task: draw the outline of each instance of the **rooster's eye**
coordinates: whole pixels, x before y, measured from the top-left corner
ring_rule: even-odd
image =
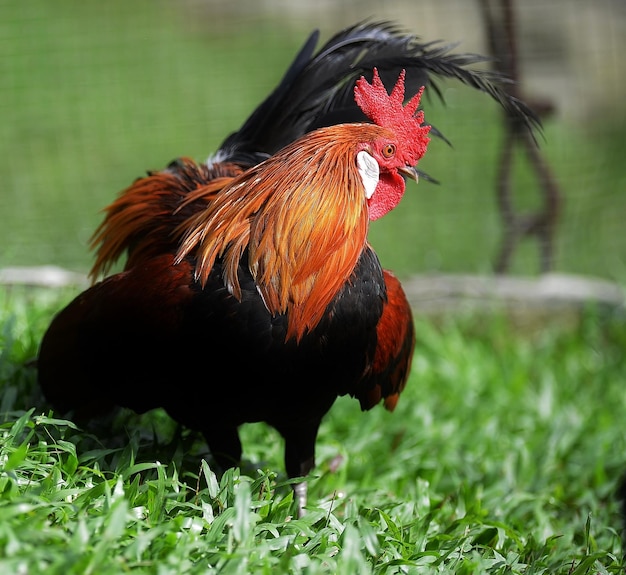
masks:
[[[382,153],[385,158],[389,158],[393,156],[395,154],[396,150],[396,146],[392,144],[388,144],[382,147]]]

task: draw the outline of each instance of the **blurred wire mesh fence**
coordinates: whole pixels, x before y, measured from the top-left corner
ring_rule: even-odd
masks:
[[[122,189],[149,169],[158,169],[180,155],[204,159],[271,89],[311,29],[320,27],[324,39],[342,27],[366,18],[392,20],[425,39],[459,42],[458,50],[490,54],[490,36],[507,37],[502,21],[489,30],[484,8],[499,9],[501,0],[419,0],[382,3],[366,0],[304,2],[282,0],[248,1],[196,0],[87,3],[71,0],[55,3],[33,0],[27,4],[3,3],[0,7],[0,60],[2,72],[0,177],[0,266],[55,264],[84,272],[89,266],[88,238],[100,219],[99,211]],[[621,59],[626,47],[626,4],[621,0],[555,0],[510,0],[515,16],[517,71],[521,95],[553,112],[545,120],[545,138],[540,140],[540,154],[563,203],[546,213],[545,190],[524,156],[511,161],[508,213],[497,201],[498,163],[504,147],[502,116],[492,108],[488,127],[475,111],[488,104],[450,87],[446,92],[447,106],[433,112],[455,145],[452,151],[440,146],[429,153],[428,166],[444,184],[438,189],[420,188],[420,194],[406,199],[407,209],[371,231],[384,263],[404,274],[427,271],[485,273],[495,270],[526,274],[549,270],[596,275],[621,280],[626,277],[626,235],[621,232],[626,214],[626,174],[622,158],[626,145],[625,76]],[[524,230],[540,229],[542,253]]]

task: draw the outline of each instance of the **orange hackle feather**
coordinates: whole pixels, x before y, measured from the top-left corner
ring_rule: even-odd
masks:
[[[95,282],[100,276],[105,276],[125,252],[129,253],[124,269],[129,269],[139,262],[166,253],[173,253],[177,248],[179,237],[172,233],[174,217],[184,222],[191,214],[204,209],[217,193],[235,176],[244,171],[235,164],[200,165],[188,158],[180,158],[166,170],[150,172],[146,177],[140,178],[122,192],[105,210],[105,218],[95,231],[90,240],[91,249],[96,250],[96,259],[88,276]]]
[[[349,279],[366,244],[369,218],[365,195],[355,160],[359,143],[373,141],[387,130],[372,124],[335,125],[315,131],[235,179],[216,196],[204,211],[186,222],[177,262],[194,250],[197,259],[196,278],[204,285],[217,257],[223,258],[225,283],[235,298],[241,298],[237,270],[244,251],[248,248],[248,264],[267,309],[273,314],[289,313],[287,338],[294,337],[298,340],[317,325],[331,300]]]

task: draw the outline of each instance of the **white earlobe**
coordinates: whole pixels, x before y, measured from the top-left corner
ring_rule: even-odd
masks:
[[[357,155],[357,166],[363,185],[364,185],[366,198],[370,199],[373,195],[379,181],[379,166],[375,158],[365,151],[360,151]]]

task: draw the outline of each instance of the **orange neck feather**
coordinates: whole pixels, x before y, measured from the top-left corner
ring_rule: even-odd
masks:
[[[197,260],[196,276],[204,286],[217,256],[224,259],[224,282],[235,297],[242,298],[236,270],[245,251],[248,247],[248,265],[267,308],[273,314],[288,313],[288,337],[299,339],[318,324],[327,306],[349,279],[366,244],[369,218],[363,186],[355,163],[359,143],[368,141],[380,134],[380,128],[369,124],[347,126],[338,125],[313,132],[232,181],[210,203],[206,210],[184,224],[184,235],[177,258],[178,262],[194,249]]]

